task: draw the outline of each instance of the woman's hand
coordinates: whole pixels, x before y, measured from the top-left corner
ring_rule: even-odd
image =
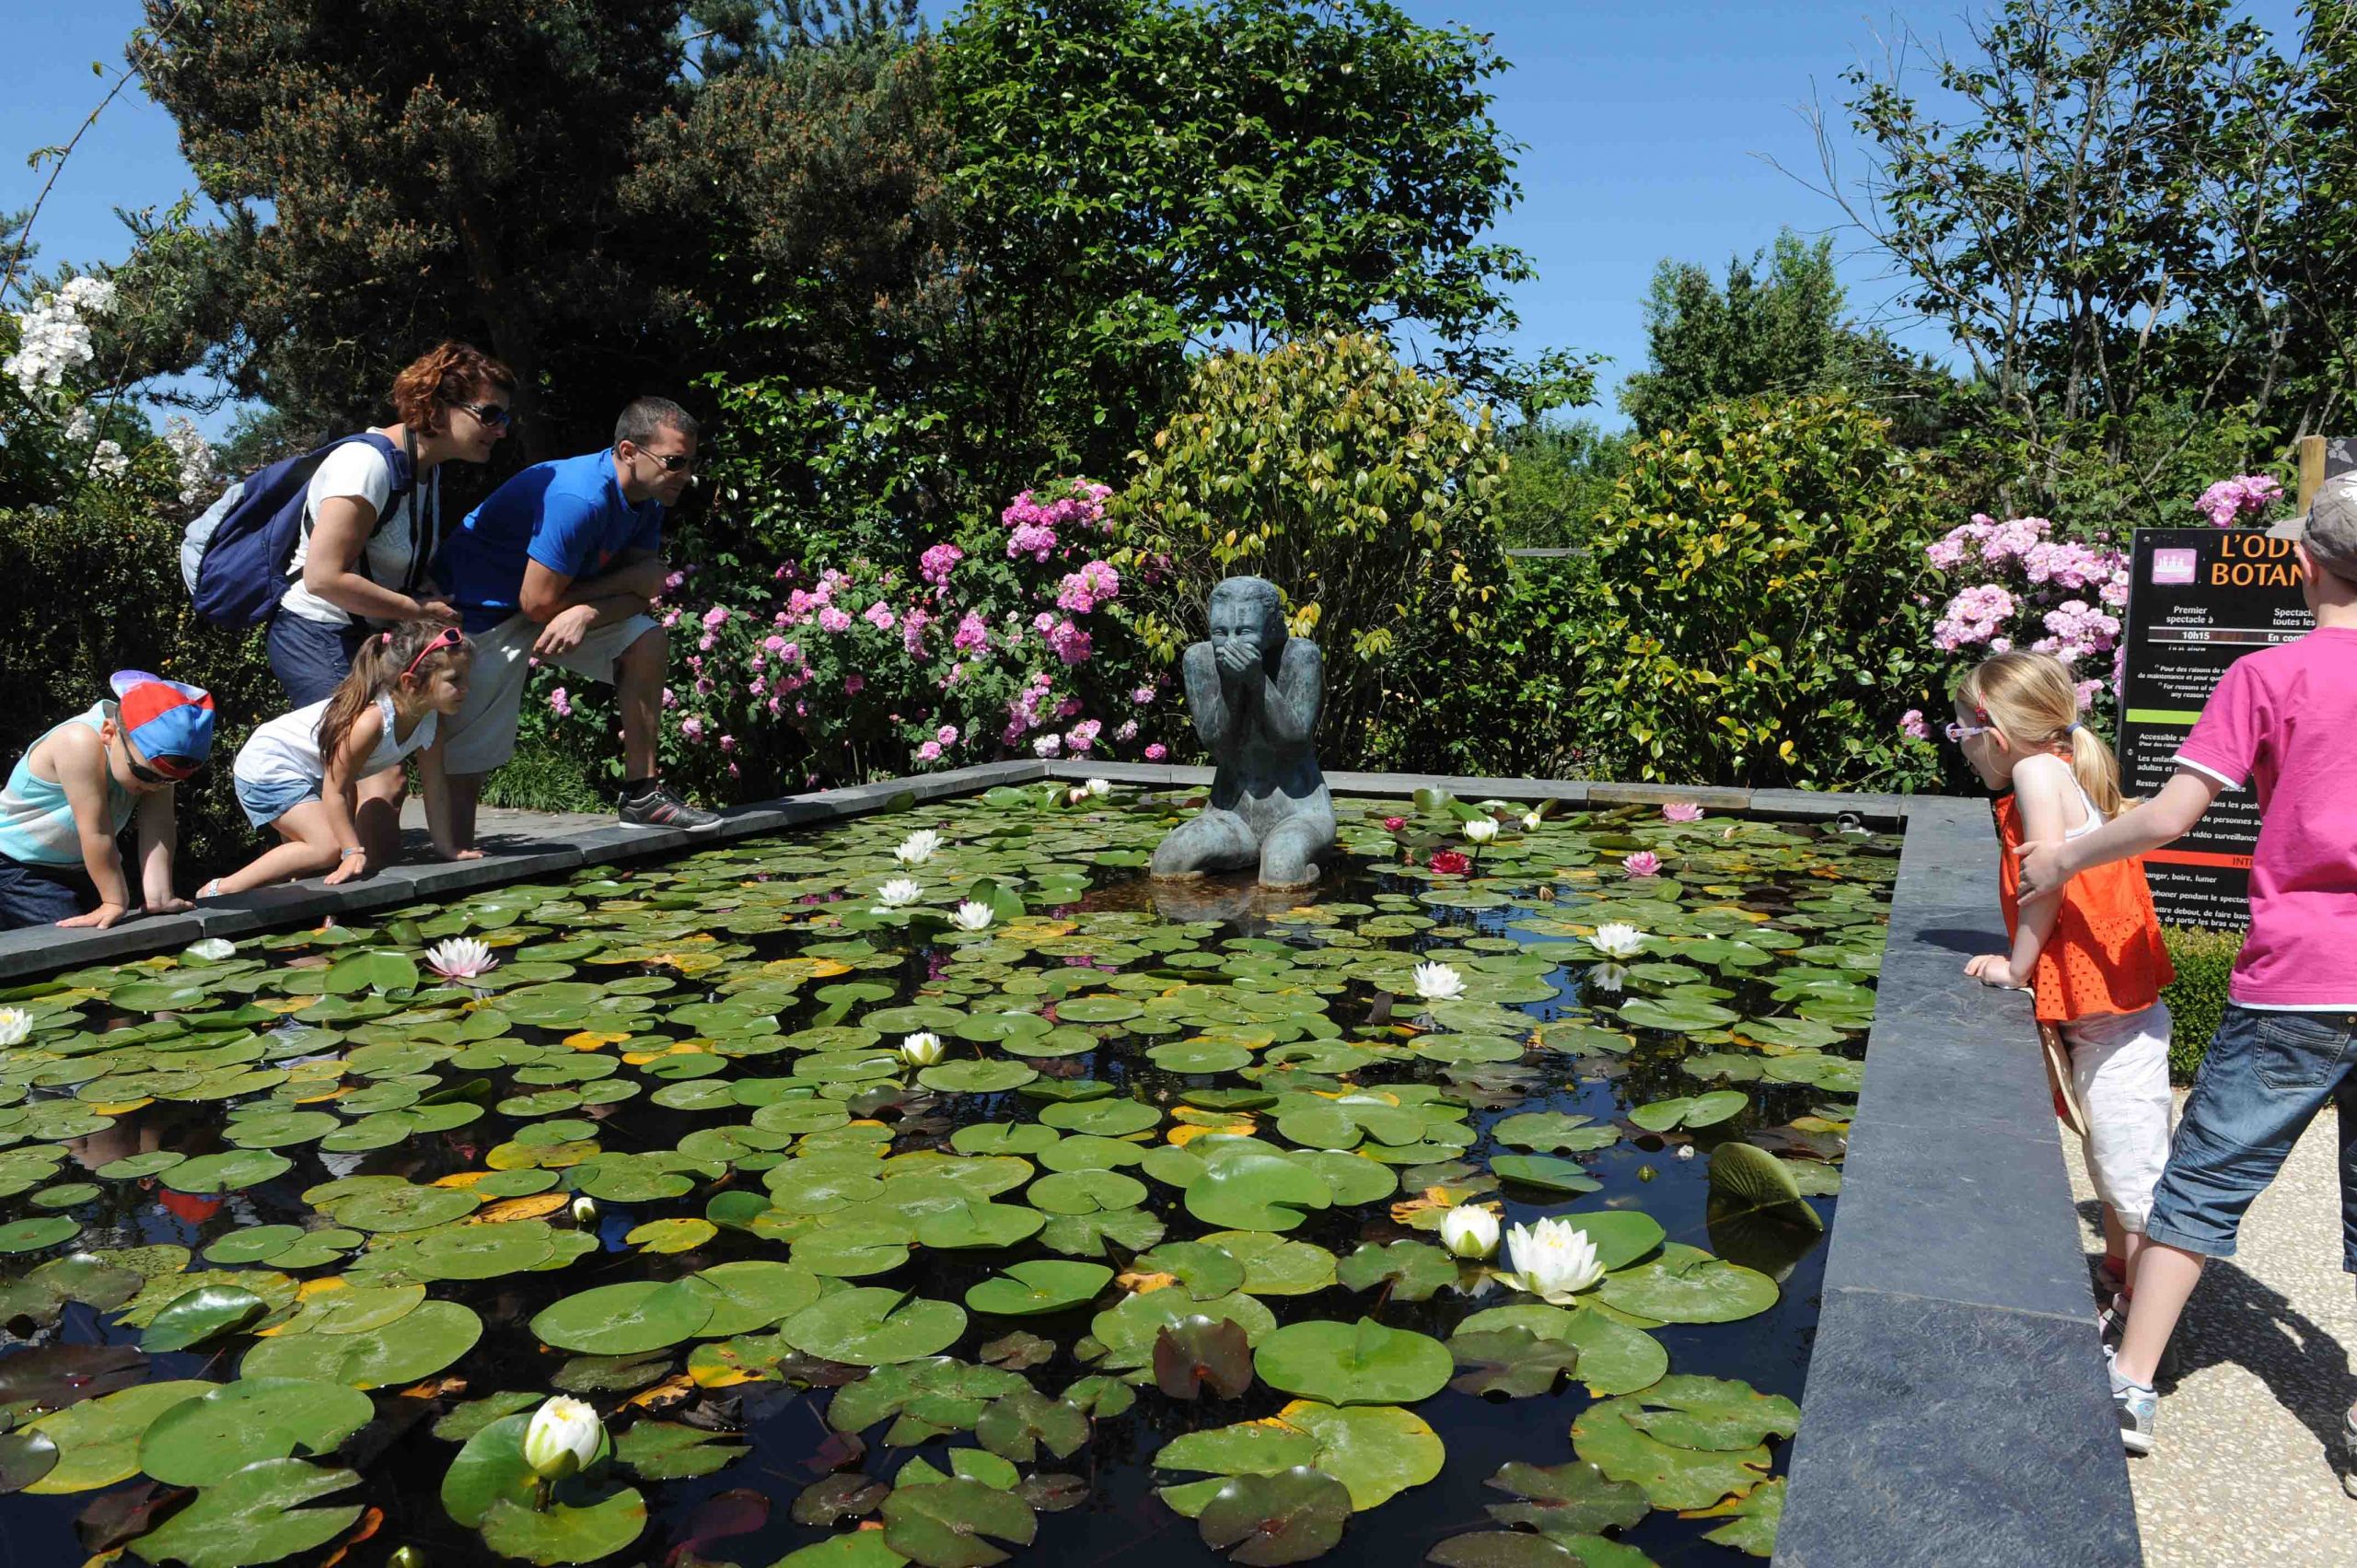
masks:
[[[324,878],[324,886],[337,886],[364,875],[367,868],[368,856],[363,847],[343,850],[338,866]]]
[[[460,619],[459,611],[441,597],[430,597],[417,601],[414,618],[447,624],[456,624]]]
[[[2029,981],[2027,976],[2017,974],[2009,955],[1988,954],[1975,957],[1968,961],[1965,970],[1967,975],[1991,986],[2014,990],[2027,989]]]

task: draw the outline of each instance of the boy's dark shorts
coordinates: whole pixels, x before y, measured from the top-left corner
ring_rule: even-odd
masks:
[[[78,867],[71,869],[27,864],[0,854],[0,930],[14,930],[50,924],[94,910],[98,901],[95,888]]]

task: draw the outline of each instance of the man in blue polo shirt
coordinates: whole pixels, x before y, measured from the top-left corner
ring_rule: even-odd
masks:
[[[668,655],[666,633],[647,613],[670,572],[661,554],[661,519],[693,481],[698,425],[683,409],[667,400],[642,397],[622,411],[611,448],[533,466],[512,477],[462,521],[443,548],[437,572],[476,646],[468,695],[459,713],[444,726],[442,741],[450,786],[453,836],[462,848],[472,848],[481,779],[513,754],[520,700],[532,657],[615,687],[621,714],[626,770],[620,816],[625,824],[699,829],[715,826],[718,817],[683,802],[658,777],[657,738]]]

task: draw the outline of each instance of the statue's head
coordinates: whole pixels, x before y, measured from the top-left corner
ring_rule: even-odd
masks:
[[[1255,575],[1225,578],[1213,589],[1208,605],[1209,638],[1214,650],[1239,638],[1252,638],[1270,668],[1277,668],[1288,634],[1280,595],[1273,585]]]

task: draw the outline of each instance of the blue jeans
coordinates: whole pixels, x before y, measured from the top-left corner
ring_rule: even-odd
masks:
[[[2249,1009],[2228,1003],[2184,1109],[2154,1201],[2146,1234],[2150,1239],[2208,1257],[2232,1256],[2241,1218],[2252,1202],[2273,1180],[2295,1143],[2328,1101],[2338,1107],[2344,1239],[2344,1269],[2357,1273],[2357,1012],[2289,1012]]]
[[[271,617],[264,640],[267,662],[285,691],[292,708],[301,708],[329,697],[350,671],[353,657],[366,632],[363,627],[330,625],[282,610]]]
[[[96,908],[97,894],[86,873],[76,866],[71,869],[23,863],[0,854],[0,930],[15,930],[55,923]]]

